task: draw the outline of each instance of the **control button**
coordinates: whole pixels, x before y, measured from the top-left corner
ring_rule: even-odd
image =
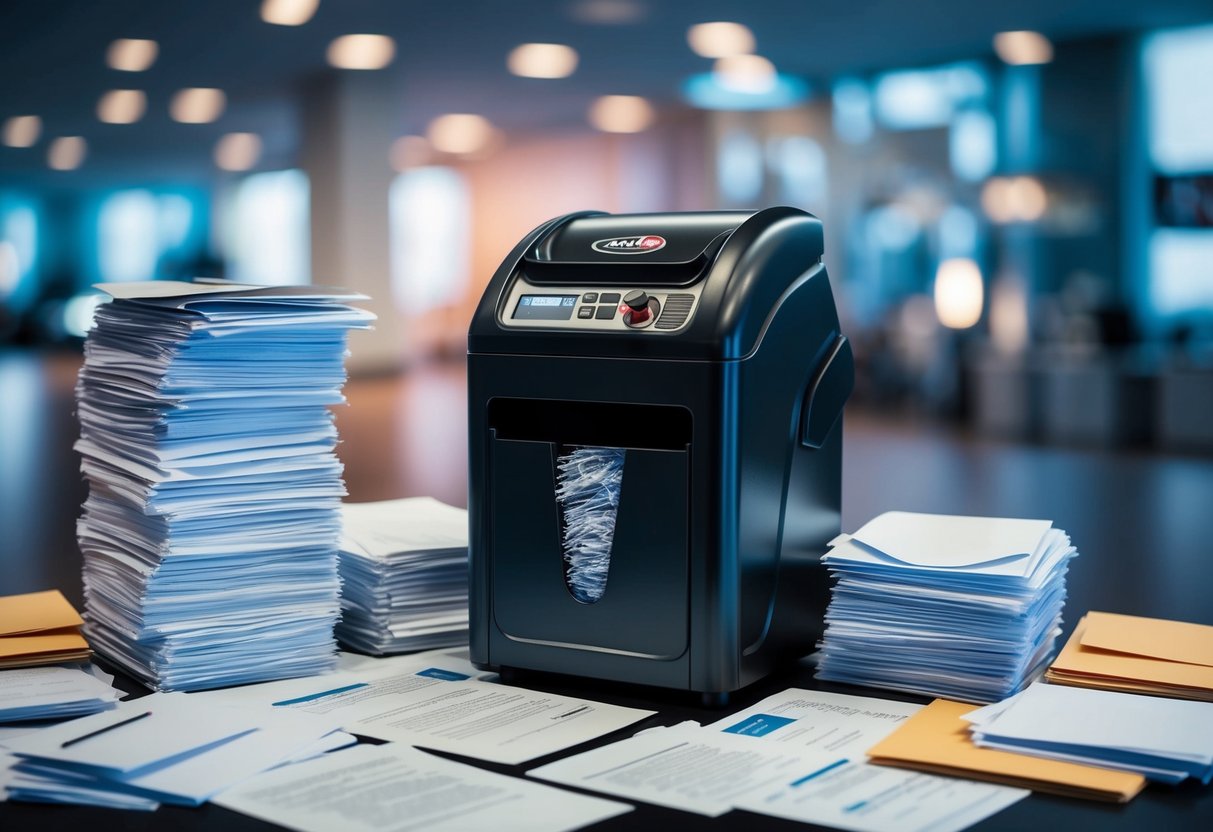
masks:
[[[594,307],[590,306],[581,306],[578,310],[578,319],[589,319],[594,317]]]
[[[619,308],[623,315],[623,320],[626,325],[633,328],[643,328],[653,323],[661,309],[660,302],[655,298],[649,297],[644,291],[637,291],[626,294]]]
[[[588,292],[583,294],[582,299],[583,303],[595,303],[598,298],[598,294],[594,292]]]
[[[643,290],[634,290],[623,296],[622,302],[633,311],[637,311],[646,310],[648,305],[649,297]]]
[[[595,318],[599,320],[610,320],[614,319],[616,311],[616,307],[612,305],[603,305],[597,307]]]
[[[605,304],[618,304],[620,300],[620,293],[602,293],[599,298],[599,302]]]

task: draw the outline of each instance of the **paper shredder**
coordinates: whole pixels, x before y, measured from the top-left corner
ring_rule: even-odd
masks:
[[[853,357],[839,323],[825,267],[821,222],[792,207],[761,210],[625,215],[586,212],[559,217],[532,231],[513,249],[487,286],[469,329],[470,658],[481,668],[542,671],[695,691],[716,702],[788,661],[811,652],[822,630],[829,585],[819,558],[840,528],[841,412],[853,386]],[[558,497],[563,460],[572,450],[619,449],[622,476],[613,490],[601,595],[590,603],[571,592],[568,506]]]

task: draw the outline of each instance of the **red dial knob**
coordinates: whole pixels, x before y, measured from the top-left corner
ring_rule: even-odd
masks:
[[[649,296],[642,290],[634,290],[623,297],[620,307],[625,323],[631,326],[639,326],[649,321],[653,314]]]

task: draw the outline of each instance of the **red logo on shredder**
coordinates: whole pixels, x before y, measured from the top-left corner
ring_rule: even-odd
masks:
[[[604,253],[617,254],[644,254],[659,250],[667,244],[665,238],[657,235],[637,235],[625,237],[612,238],[596,241],[592,244],[593,250]]]

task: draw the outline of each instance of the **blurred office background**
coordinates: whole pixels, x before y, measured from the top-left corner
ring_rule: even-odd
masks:
[[[10,458],[21,453],[19,402],[37,387],[32,373],[68,385],[103,282],[218,275],[242,282],[345,285],[372,295],[379,327],[354,341],[351,370],[361,378],[395,378],[394,387],[363,387],[367,411],[401,414],[397,390],[438,362],[459,362],[471,312],[499,260],[526,231],[557,213],[588,208],[629,212],[794,205],[824,219],[827,264],[860,365],[855,407],[1031,443],[1213,454],[1213,8],[1208,0],[967,2],[552,0],[425,2],[414,0],[14,1],[0,11],[0,391]],[[464,413],[457,368],[410,406],[406,417],[439,430]]]

